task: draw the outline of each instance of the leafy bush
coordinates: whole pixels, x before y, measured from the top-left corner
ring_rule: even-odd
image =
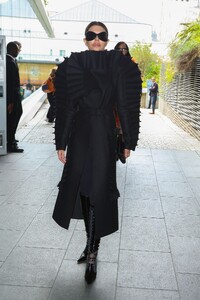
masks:
[[[131,56],[135,58],[136,62],[137,62],[142,74],[143,86],[143,87],[147,87],[146,86],[147,79],[152,79],[150,78],[155,77],[159,82],[159,78],[162,60],[161,62],[161,59],[157,53],[152,52],[151,48],[152,44],[141,44],[143,43],[137,41],[130,49]]]
[[[170,47],[169,55],[174,64],[175,71],[180,72],[184,72],[190,69],[191,69],[196,58],[200,56],[200,18],[199,18],[194,21],[189,23],[187,23],[181,24],[184,26],[183,30],[178,33],[173,41],[171,42]]]

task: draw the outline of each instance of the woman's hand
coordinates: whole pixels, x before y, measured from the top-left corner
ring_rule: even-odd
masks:
[[[124,157],[127,158],[130,156],[130,150],[128,149],[124,149]]]
[[[64,165],[66,163],[66,159],[65,152],[64,150],[58,150],[57,152],[58,158]]]

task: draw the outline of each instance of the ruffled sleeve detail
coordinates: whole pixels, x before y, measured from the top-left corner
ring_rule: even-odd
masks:
[[[137,64],[127,57],[122,55],[116,51],[113,50],[109,51],[85,51],[78,53],[72,53],[71,56],[58,66],[55,79],[56,110],[55,133],[56,150],[65,150],[70,138],[73,122],[80,105],[84,104],[85,106],[94,107],[98,101],[103,108],[108,108],[113,98],[116,105],[125,142],[125,148],[135,150],[138,141],[140,122],[140,104],[142,85],[141,74]],[[93,95],[100,98],[93,100]]]
[[[68,144],[71,132],[72,126],[73,121],[77,111],[77,104],[83,90],[83,72],[80,66],[78,59],[78,55],[72,54],[70,58],[66,58],[58,67],[56,74],[55,82],[55,86],[56,92],[55,91],[56,101],[56,109],[55,132],[55,142],[57,150],[65,150]]]
[[[122,55],[120,62],[120,70],[118,75],[117,94],[116,92],[117,102],[117,109],[119,117],[125,143],[125,149],[135,150],[139,138],[140,118],[140,106],[142,90],[142,86],[141,73],[139,69],[137,64],[132,61],[127,57]]]

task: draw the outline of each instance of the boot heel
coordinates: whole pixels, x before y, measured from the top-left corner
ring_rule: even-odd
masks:
[[[77,261],[77,264],[86,263],[87,259],[88,248],[87,245]]]

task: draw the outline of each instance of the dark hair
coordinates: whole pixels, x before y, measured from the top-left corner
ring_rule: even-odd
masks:
[[[13,50],[16,51],[14,50],[19,50],[19,49],[18,45],[14,42],[9,42],[7,45],[7,53],[10,54]]]
[[[121,44],[124,44],[127,49],[127,54],[125,55],[131,57],[129,50],[129,48],[127,44],[123,41],[118,42],[115,46],[114,49],[115,50],[119,50],[119,46],[120,48]]]
[[[103,29],[104,27],[104,29],[108,36],[108,30],[105,24],[99,21],[94,21],[90,22],[87,26],[85,30],[85,36],[88,31],[89,31],[90,27],[94,26],[95,25],[101,26]]]

